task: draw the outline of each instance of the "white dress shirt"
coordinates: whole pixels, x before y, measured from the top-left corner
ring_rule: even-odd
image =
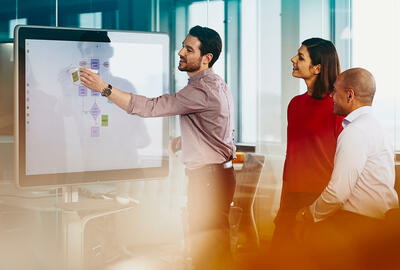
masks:
[[[394,188],[395,174],[394,155],[392,143],[385,135],[384,130],[372,113],[372,108],[369,106],[363,106],[350,113],[343,121],[343,130],[339,136],[338,139],[334,162],[334,169],[332,173],[331,179],[328,185],[319,197],[310,207],[311,212],[315,222],[321,221],[330,216],[340,209],[375,218],[384,218],[384,215],[387,210],[398,207],[398,198]]]

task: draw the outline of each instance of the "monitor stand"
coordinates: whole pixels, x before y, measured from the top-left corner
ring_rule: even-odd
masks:
[[[79,196],[78,187],[73,185],[71,185],[62,187],[62,192],[63,198],[62,203],[57,204],[57,208],[62,209],[62,235],[64,263],[64,270],[70,270],[83,269],[85,266],[85,229],[88,222],[94,219],[104,217],[109,215],[131,210],[136,208],[137,203],[133,201],[127,204],[122,204],[113,199],[98,199],[86,198],[82,197],[79,201]],[[104,246],[97,249],[101,258],[100,253],[104,251]]]
[[[79,200],[79,196],[78,189],[76,186],[72,185],[67,185],[69,186],[63,186],[62,189],[62,194],[63,202],[66,203],[78,202]]]

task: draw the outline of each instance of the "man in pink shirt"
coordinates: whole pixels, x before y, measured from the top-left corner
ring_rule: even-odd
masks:
[[[81,68],[81,83],[85,86],[100,93],[129,113],[145,117],[154,117],[180,115],[181,136],[171,140],[169,148],[172,153],[182,150],[183,160],[189,180],[188,187],[188,201],[187,205],[192,261],[197,269],[231,269],[231,260],[228,215],[235,188],[235,180],[231,161],[235,156],[234,135],[233,100],[232,95],[223,79],[213,72],[212,67],[218,58],[222,49],[222,42],[218,33],[208,27],[194,26],[189,32],[182,44],[182,48],[179,52],[180,60],[178,70],[186,71],[189,76],[188,85],[175,94],[166,94],[156,98],[150,98],[125,92],[115,88],[103,80],[96,74],[85,68]]]

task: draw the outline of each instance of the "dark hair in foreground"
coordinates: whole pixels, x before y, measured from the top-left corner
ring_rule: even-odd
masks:
[[[200,40],[201,43],[200,48],[201,54],[202,56],[208,53],[210,53],[213,55],[212,59],[209,64],[209,67],[212,67],[213,65],[217,60],[218,59],[222,49],[222,42],[220,37],[218,33],[212,29],[206,27],[202,27],[198,25],[190,29],[189,34],[190,35],[196,37]]]
[[[320,72],[315,83],[313,92],[312,97],[316,99],[322,99],[325,95],[330,94],[333,90],[333,85],[335,81],[340,73],[340,64],[337,52],[334,45],[331,41],[318,38],[311,38],[302,42],[302,45],[306,46],[308,50],[312,63],[312,65],[321,65]]]

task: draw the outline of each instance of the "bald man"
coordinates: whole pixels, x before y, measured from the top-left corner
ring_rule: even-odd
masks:
[[[324,263],[324,268],[330,268],[343,269],[344,264],[348,267],[360,264],[359,258],[363,258],[362,253],[369,244],[365,240],[373,238],[373,234],[380,225],[382,220],[389,209],[398,207],[398,198],[394,188],[395,175],[393,146],[379,122],[373,115],[371,107],[376,88],[373,75],[367,70],[360,68],[352,68],[340,74],[334,85],[334,90],[331,95],[334,102],[334,113],[345,117],[342,124],[344,128],[338,139],[334,162],[334,167],[329,184],[317,199],[311,205],[300,210],[297,215],[297,220],[317,224],[312,227],[314,252],[323,253],[318,255]]]

